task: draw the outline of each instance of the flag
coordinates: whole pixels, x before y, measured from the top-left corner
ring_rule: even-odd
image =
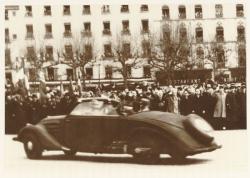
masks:
[[[70,78],[69,92],[69,94],[73,95],[74,93],[74,89],[72,81],[72,78]]]
[[[64,90],[63,83],[61,79],[60,86],[60,90],[62,96],[64,92]]]
[[[80,97],[81,96],[82,88],[80,77],[78,77],[77,84],[79,92]]]
[[[46,85],[45,81],[40,80],[39,89],[40,97],[40,101],[43,102],[45,101],[47,97],[46,94]]]

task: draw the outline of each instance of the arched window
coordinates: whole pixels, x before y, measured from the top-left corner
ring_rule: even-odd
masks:
[[[204,51],[202,47],[198,47],[196,50],[196,58],[199,59],[204,59]]]
[[[179,9],[179,18],[181,19],[185,19],[186,17],[186,9],[184,5],[180,5],[178,9]]]
[[[198,27],[195,29],[196,33],[196,42],[198,43],[203,42],[203,28],[202,27]]]
[[[169,7],[165,5],[162,7],[162,18],[165,19],[169,19],[170,17]]]
[[[179,30],[180,35],[179,37],[180,43],[182,41],[186,41],[187,39],[187,31],[186,27],[180,27],[180,32]]]
[[[240,67],[245,66],[246,66],[246,50],[245,45],[240,45],[238,48],[238,63]]]
[[[240,41],[245,41],[245,27],[243,25],[239,25],[237,28],[237,40]]]
[[[217,51],[217,60],[218,68],[224,68],[225,66],[225,52],[223,46],[219,45],[221,46],[218,46]]]
[[[219,42],[223,42],[224,40],[224,31],[223,27],[220,26],[216,28],[216,41]]]

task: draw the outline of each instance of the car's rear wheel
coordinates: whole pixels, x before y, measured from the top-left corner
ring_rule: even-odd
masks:
[[[66,156],[73,156],[78,152],[75,150],[65,150],[63,151]]]
[[[160,146],[158,142],[151,137],[149,136],[137,136],[131,140],[129,148],[136,162],[151,164],[157,163],[159,161],[160,155],[159,146]]]
[[[39,159],[41,157],[42,153],[43,150],[39,141],[35,135],[33,134],[26,134],[25,136],[24,134],[23,140],[25,152],[28,158],[31,159]]]

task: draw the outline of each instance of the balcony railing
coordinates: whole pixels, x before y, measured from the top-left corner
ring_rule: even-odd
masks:
[[[44,15],[47,16],[51,16],[51,10],[46,10],[48,11],[44,11]]]
[[[26,39],[34,39],[34,34],[30,32],[29,31],[26,35]]]
[[[141,32],[141,34],[144,34],[149,33],[149,29],[142,29]]]
[[[47,32],[44,37],[46,39],[48,39],[53,38],[53,37],[52,33]]]
[[[32,12],[31,11],[27,11],[25,14],[26,17],[32,17]]]
[[[170,18],[169,14],[163,14],[162,17],[163,20],[165,20]]]
[[[63,35],[65,36],[63,37],[72,37],[72,35],[71,31],[65,31]]]
[[[103,35],[111,35],[111,31],[108,29],[104,29],[103,31]]]
[[[203,37],[196,37],[196,42],[198,43],[202,43],[203,41]]]
[[[123,34],[121,35],[130,35],[130,30],[128,29],[123,29],[121,33]]]
[[[81,32],[83,38],[84,37],[91,37],[92,36],[92,32],[88,30],[84,30]]]
[[[222,35],[216,35],[216,41],[219,42],[224,42],[224,36]]]
[[[244,17],[244,11],[240,10],[242,11],[237,11],[236,15],[237,13],[237,17]]]
[[[198,19],[204,18],[203,17],[203,16],[202,12],[196,12],[195,14],[195,18]]]
[[[179,18],[181,19],[185,19],[186,17],[186,13],[179,13]]]
[[[65,10],[63,13],[63,15],[70,15],[70,10]]]
[[[111,52],[105,52],[104,55],[106,57],[114,57],[114,54]]]
[[[237,37],[237,41],[245,41],[245,35],[238,35]]]
[[[82,14],[87,15],[91,14],[91,13],[90,9],[84,9],[82,12]]]

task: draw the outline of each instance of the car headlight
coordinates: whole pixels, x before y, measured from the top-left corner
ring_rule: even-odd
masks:
[[[195,127],[196,127],[201,130],[208,133],[209,132],[213,131],[213,128],[205,121],[201,119],[197,118],[195,119],[194,119],[193,123]]]

